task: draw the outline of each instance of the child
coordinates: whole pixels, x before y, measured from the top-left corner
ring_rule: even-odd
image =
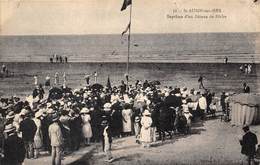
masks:
[[[110,163],[114,160],[111,153],[111,148],[112,140],[111,131],[107,120],[105,120],[101,123],[103,127],[104,125],[103,138],[103,147],[104,151],[106,154],[107,159],[106,161]]]
[[[190,133],[191,125],[191,121],[192,115],[189,111],[188,106],[185,104],[182,105],[183,109],[183,115],[185,116],[187,123],[186,128],[186,132],[189,133]]]
[[[217,108],[216,103],[216,102],[210,104],[210,110],[213,118],[214,116],[215,118],[216,114],[215,116]]]
[[[136,140],[136,143],[140,143],[139,139],[140,137],[140,132],[141,128],[140,119],[141,121],[140,116],[135,116],[134,121],[134,128]]]

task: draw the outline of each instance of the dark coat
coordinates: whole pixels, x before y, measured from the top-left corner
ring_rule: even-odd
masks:
[[[20,138],[16,135],[11,135],[5,140],[4,147],[4,164],[9,165],[15,165],[23,162],[25,158],[25,154],[26,152],[24,144],[21,138]]]
[[[255,147],[258,142],[257,137],[255,134],[249,131],[250,132],[248,132],[245,134],[240,142],[241,146],[242,146],[241,153],[248,156],[254,156],[256,151],[256,147]]]
[[[161,107],[160,109],[158,121],[159,121],[159,126],[161,131],[168,131],[172,130],[172,116],[173,118],[171,111],[172,110],[170,110],[165,106]]]
[[[244,93],[250,93],[250,87],[249,86],[245,86],[243,89]]]
[[[178,96],[172,95],[170,95],[166,97],[165,102],[165,103],[168,108],[171,107],[175,107],[173,108],[180,107],[182,104],[182,98]]]
[[[34,121],[29,118],[25,118],[20,124],[20,130],[22,133],[22,139],[25,141],[29,141],[33,142],[34,141],[34,137],[37,129],[37,126],[36,126]]]

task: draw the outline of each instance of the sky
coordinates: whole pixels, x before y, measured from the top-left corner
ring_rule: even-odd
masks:
[[[76,34],[120,34],[126,27],[129,21],[129,7],[121,13],[120,9],[124,0],[0,0],[0,35],[53,35]],[[252,0],[132,0],[132,24],[131,29],[132,33],[185,33],[208,32],[260,32],[260,2],[254,4]],[[215,8],[223,11],[219,14],[226,16],[226,18],[214,19],[192,18],[194,19],[182,18],[168,18],[168,16],[180,15],[184,16],[183,13],[178,12],[174,14],[173,11],[177,9],[180,11],[184,9],[194,9],[198,9],[211,10]],[[208,13],[200,12],[202,13],[187,13],[190,15],[210,16]]]

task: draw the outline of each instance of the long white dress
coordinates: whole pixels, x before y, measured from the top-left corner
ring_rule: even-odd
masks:
[[[37,150],[38,149],[42,147],[42,138],[41,125],[41,121],[39,119],[35,118],[32,120],[34,121],[36,126],[37,126],[37,128],[34,138],[34,146]]]
[[[132,130],[132,122],[131,118],[133,113],[132,110],[133,109],[123,109],[122,112],[122,118],[123,128],[123,132],[131,132]]]
[[[86,138],[90,138],[92,137],[92,133],[91,124],[90,125],[91,118],[89,114],[85,114],[87,115],[83,115],[82,118],[83,125],[82,130],[83,136]]]
[[[151,130],[152,121],[151,117],[147,116],[143,116],[141,120],[141,124],[142,126],[140,134],[140,141],[143,142],[149,143],[152,142],[153,138],[152,140],[152,128]]]

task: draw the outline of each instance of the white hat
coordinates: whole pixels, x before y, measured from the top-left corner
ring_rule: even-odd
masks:
[[[20,115],[25,115],[29,113],[28,110],[24,109],[22,109],[20,113]]]
[[[5,126],[5,130],[3,131],[6,133],[13,132],[17,129],[12,125],[14,124],[9,124]]]
[[[43,112],[39,111],[35,113],[35,118],[40,118],[38,117],[42,116],[42,113]]]
[[[187,105],[183,105],[183,112],[185,113],[189,113],[189,109]]]
[[[68,107],[69,106],[73,104],[70,102],[67,103]]]
[[[147,105],[150,105],[151,103],[150,99],[149,101],[148,99],[146,102]]]
[[[91,112],[90,111],[88,108],[84,107],[83,109],[82,107],[82,111],[81,109],[80,114],[87,113]]]
[[[85,92],[83,95],[84,100],[85,99],[88,98],[88,94]]]
[[[106,103],[105,105],[104,103],[104,110],[106,111],[107,110],[111,110],[111,104],[110,103]]]
[[[152,114],[147,110],[146,109],[143,113],[144,116],[147,116]]]
[[[182,101],[183,104],[186,104],[187,102],[184,98]]]
[[[50,108],[47,110],[48,115],[49,114],[51,114],[55,113],[54,109]]]
[[[64,101],[60,101],[60,105],[63,106],[64,105]]]
[[[13,111],[11,111],[11,113],[10,111],[6,117],[6,119],[11,119],[15,117],[15,115]]]
[[[48,102],[47,104],[47,108],[49,108],[53,105],[52,104]]]

